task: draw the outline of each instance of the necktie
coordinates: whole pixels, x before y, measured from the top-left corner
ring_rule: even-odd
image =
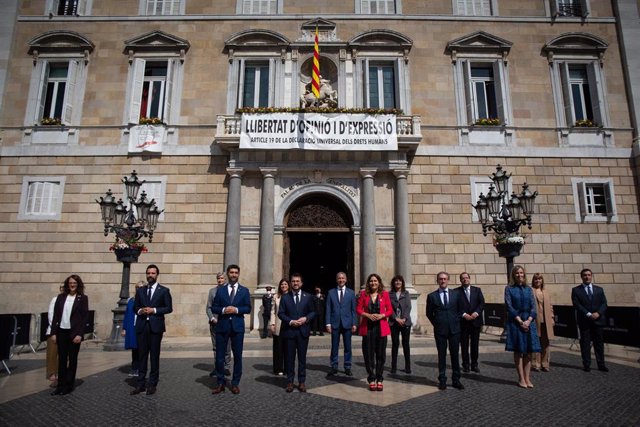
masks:
[[[592,289],[590,285],[588,286],[587,287],[587,293],[589,298],[591,299],[593,294],[592,291]]]
[[[343,300],[343,295],[344,289],[342,288],[340,288],[339,299],[339,303],[341,304]]]
[[[148,285],[147,296],[149,301],[151,300],[152,292],[152,285]]]
[[[447,291],[445,291],[443,292],[444,306],[447,306],[448,304],[448,298]]]
[[[296,292],[295,297],[295,302],[296,306],[299,304],[300,300],[300,296],[298,292]]]
[[[231,290],[230,297],[230,302],[233,302],[233,300],[235,296],[235,287],[234,285],[230,285]]]
[[[470,290],[471,289],[467,288],[465,290],[466,297],[469,302],[470,302]]]

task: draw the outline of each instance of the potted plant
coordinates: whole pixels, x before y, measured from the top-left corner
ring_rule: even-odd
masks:
[[[499,256],[505,258],[520,256],[520,252],[525,243],[524,237],[516,234],[500,234],[496,233],[494,236],[493,243],[494,247],[498,250]]]
[[[116,237],[115,243],[109,246],[109,250],[115,252],[118,261],[123,262],[137,262],[139,255],[143,252],[147,252],[148,250],[145,245],[129,236]]]

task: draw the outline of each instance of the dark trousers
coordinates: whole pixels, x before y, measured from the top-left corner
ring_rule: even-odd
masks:
[[[285,338],[285,344],[286,348],[285,355],[285,367],[287,375],[287,379],[289,383],[293,383],[295,376],[295,364],[296,356],[297,354],[298,368],[298,383],[304,383],[306,379],[306,357],[309,339],[308,337],[304,337],[298,329],[293,331],[293,336]]]
[[[410,337],[410,327],[403,327],[395,323],[391,325],[392,350],[391,354],[392,358],[391,363],[391,370],[397,370],[397,360],[400,343],[400,335],[402,340],[402,345],[405,362],[404,366],[406,370],[410,370],[410,347],[409,343]]]
[[[150,360],[149,386],[157,386],[159,379],[159,365],[161,344],[163,333],[155,333],[151,331],[149,321],[144,321],[144,327],[141,333],[137,333],[137,338],[139,358],[138,388],[144,388],[146,383],[146,377],[149,360]]]
[[[469,322],[470,324],[461,323],[461,332],[460,339],[462,355],[462,364],[463,368],[467,369],[470,367],[474,368],[478,366],[479,344],[479,339],[481,330],[481,326],[475,326]]]
[[[134,371],[139,371],[139,352],[137,348],[132,348],[131,351],[132,360],[131,363],[131,370]]]
[[[331,333],[331,346],[330,359],[331,367],[338,370],[339,360],[339,348],[340,338],[342,335],[344,350],[344,369],[351,369],[352,361],[352,347],[351,343],[352,339],[352,332],[351,328],[337,327],[339,328],[332,328]]]
[[[75,382],[77,367],[77,361],[80,345],[72,342],[73,338],[68,329],[59,329],[56,337],[58,349],[58,388],[69,391],[73,390]]]
[[[230,341],[233,355],[233,373],[231,381],[231,385],[239,385],[242,374],[242,358],[244,334],[244,330],[241,332],[236,332],[232,331],[222,332],[216,331],[216,349],[225,349]],[[216,375],[218,384],[225,384],[225,378],[224,374],[225,366],[225,352],[221,351],[216,351],[215,360]]]
[[[598,367],[602,367],[605,366],[604,353],[604,344],[602,327],[591,324],[586,327],[580,326],[580,346],[582,359],[584,367],[590,367],[591,363],[591,345],[593,342],[593,347]]]
[[[366,370],[368,375],[367,379],[370,384],[372,381],[382,382],[386,355],[387,337],[381,337],[375,334],[369,334],[362,337],[362,347]]]
[[[276,374],[283,372],[285,372],[284,360],[285,348],[285,340],[278,335],[273,335],[273,373]]]
[[[454,382],[459,381],[461,375],[459,357],[460,334],[451,334],[449,335],[435,335],[435,338],[438,355],[438,369],[439,373],[438,380],[441,382],[446,382],[447,378],[446,373],[446,362],[447,346],[449,350],[452,368],[452,379]]]
[[[270,317],[268,316],[263,316],[263,325],[262,336],[263,338],[267,338],[268,336],[268,330]]]

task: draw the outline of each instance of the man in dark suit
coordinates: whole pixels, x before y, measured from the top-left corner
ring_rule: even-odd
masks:
[[[146,270],[147,286],[137,288],[134,304],[134,311],[137,315],[135,326],[139,357],[139,372],[137,386],[130,394],[135,395],[145,391],[150,396],[155,393],[159,378],[159,362],[162,338],[165,331],[165,322],[164,315],[172,312],[172,300],[169,288],[163,286],[158,283],[159,268],[153,264],[148,266]],[[148,384],[146,384],[146,378],[148,358],[151,366]]]
[[[213,351],[214,353],[214,369],[210,372],[209,376],[212,377],[216,376],[215,364],[216,346],[216,336],[215,329],[218,319],[218,315],[213,313],[212,309],[215,296],[218,290],[225,287],[226,283],[224,272],[218,272],[216,275],[216,286],[210,289],[208,295],[206,309],[207,318],[208,318]],[[229,342],[225,350],[225,375],[230,377],[231,355],[231,347]]]
[[[427,297],[427,304],[426,313],[428,318],[434,327],[434,333],[438,355],[439,383],[438,389],[442,390],[446,390],[446,360],[447,344],[449,348],[452,369],[452,383],[453,387],[461,390],[465,388],[460,381],[459,347],[461,327],[460,326],[460,320],[462,316],[462,298],[460,293],[456,291],[452,291],[448,290],[449,275],[446,271],[437,273],[437,281],[439,289],[431,293]]]
[[[351,365],[352,367],[352,334],[356,332],[357,326],[356,303],[355,292],[346,286],[347,280],[347,275],[343,272],[339,272],[336,276],[337,287],[330,290],[327,297],[326,306],[326,314],[325,318],[327,323],[326,328],[331,335],[331,349],[330,358],[331,370],[328,375],[334,375],[338,374],[340,337],[342,337],[344,349],[344,371],[347,376],[352,376]]]
[[[248,289],[238,283],[240,268],[234,264],[230,264],[226,271],[228,283],[217,291],[213,303],[212,312],[218,315],[218,322],[216,326],[216,349],[224,349],[230,340],[234,364],[230,390],[234,394],[240,394],[239,384],[242,374],[242,358],[244,334],[245,330],[244,315],[250,313],[251,309],[250,295]],[[211,391],[214,395],[225,391],[225,353],[217,350],[215,367],[217,380],[217,386]]]
[[[301,290],[303,284],[301,275],[296,273],[291,276],[291,285],[292,291],[283,295],[279,308],[278,316],[282,321],[282,330],[280,335],[285,341],[285,366],[288,383],[286,389],[288,393],[292,392],[294,388],[294,384],[295,370],[294,365],[297,353],[298,363],[298,388],[300,392],[306,392],[306,356],[310,333],[310,323],[316,315],[314,308],[313,299],[311,295]]]
[[[466,272],[462,272],[459,277],[461,286],[455,289],[461,293],[463,312],[461,322],[461,336],[462,364],[463,372],[467,373],[471,370],[477,373],[481,372],[478,366],[479,340],[482,324],[483,326],[482,314],[484,306],[484,298],[481,289],[475,286],[471,286],[470,275]]]
[[[591,345],[592,341],[597,364],[600,371],[609,372],[605,364],[604,353],[603,327],[606,323],[605,317],[605,313],[607,309],[607,302],[603,288],[592,284],[593,274],[590,269],[586,268],[581,271],[582,284],[572,289],[571,299],[576,312],[578,326],[580,333],[580,344],[583,366],[583,371],[589,372],[591,363]]]

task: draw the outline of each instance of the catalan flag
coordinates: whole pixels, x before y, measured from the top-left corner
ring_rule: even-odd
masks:
[[[320,96],[319,92],[320,86],[320,58],[318,42],[318,27],[316,27],[315,35],[314,48],[314,53],[312,75],[312,91],[317,100]]]

